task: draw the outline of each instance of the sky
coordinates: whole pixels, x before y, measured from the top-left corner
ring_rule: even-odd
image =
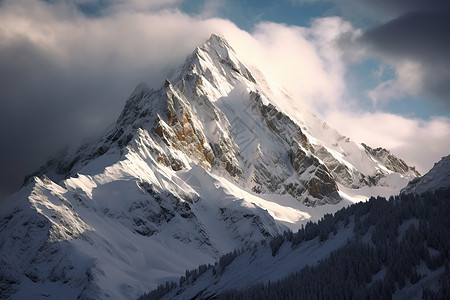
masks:
[[[450,154],[450,0],[366,0],[282,0],[278,1],[200,0],[72,0],[0,0],[0,199],[19,189],[25,175],[31,173],[66,146],[73,146],[100,136],[118,117],[127,98],[138,83],[143,82],[154,88],[161,86],[168,72],[183,62],[185,57],[213,33],[224,36],[245,62],[258,68],[294,95],[299,107],[308,107],[343,134],[373,147],[385,147],[425,174],[442,156]]]

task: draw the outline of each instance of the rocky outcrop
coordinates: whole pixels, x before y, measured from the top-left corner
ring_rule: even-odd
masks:
[[[367,153],[375,159],[380,161],[386,168],[392,171],[403,175],[412,174],[417,177],[421,176],[419,172],[414,168],[416,167],[409,166],[401,159],[398,158],[391,154],[389,150],[379,147],[374,149],[363,143],[362,145],[365,149]]]

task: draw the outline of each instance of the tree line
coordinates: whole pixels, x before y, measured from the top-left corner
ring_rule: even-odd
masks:
[[[307,266],[282,279],[272,282],[261,282],[242,290],[230,288],[215,295],[216,299],[391,299],[394,294],[408,286],[419,285],[423,299],[450,299],[450,273],[449,262],[450,240],[450,189],[443,189],[419,195],[401,195],[387,199],[381,197],[371,198],[366,202],[360,202],[340,210],[333,215],[327,214],[318,223],[309,222],[295,233],[288,231],[271,239],[267,244],[271,249],[272,256],[276,256],[281,246],[287,245],[294,249],[298,247],[304,242],[316,239],[320,242],[324,242],[343,228],[353,225],[353,235],[343,247],[331,252],[327,258],[312,266]],[[158,299],[176,289],[180,291],[189,284],[195,283],[198,278],[209,270],[217,278],[236,257],[247,251],[255,251],[251,247],[223,255],[215,265],[202,266],[194,271],[190,271],[176,284],[167,283],[142,296],[141,299]],[[437,279],[424,285],[428,276],[436,276]],[[253,245],[253,248],[264,247],[266,242]]]

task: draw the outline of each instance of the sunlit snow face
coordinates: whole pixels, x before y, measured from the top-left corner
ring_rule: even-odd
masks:
[[[183,178],[184,182],[188,184],[197,194],[200,197],[204,196],[203,195],[203,183],[201,179],[196,174],[192,172],[189,172],[185,174]]]

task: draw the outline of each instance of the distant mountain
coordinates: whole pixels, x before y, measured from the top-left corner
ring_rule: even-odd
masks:
[[[425,192],[435,191],[442,189],[447,189],[450,185],[450,155],[444,157],[438,162],[434,166],[429,172],[422,177],[419,177],[411,181],[401,192],[405,194],[421,194]]]
[[[250,69],[239,59],[238,55],[222,37],[213,34],[203,45],[199,46],[159,89],[152,90],[142,83],[137,86],[111,130],[99,140],[50,161],[26,180],[23,188],[0,204],[0,294],[4,297],[36,299],[45,298],[110,298],[119,299],[137,297],[162,282],[178,277],[188,269],[204,263],[211,263],[227,252],[272,238],[288,229],[297,230],[303,224],[371,195],[393,195],[419,174],[411,167],[382,148],[373,149],[366,145],[354,143],[331,128],[316,116],[302,108],[291,96],[271,82],[255,68]]]
[[[140,300],[153,299],[323,299],[448,299],[450,295],[450,269],[449,265],[450,233],[450,186],[448,156],[444,158],[420,180],[407,186],[414,186],[416,193],[404,193],[388,200],[378,197],[339,210],[333,216],[328,214],[317,223],[308,223],[296,233],[286,232],[271,239],[224,255],[213,265],[204,265],[189,271],[176,282],[169,282],[142,296]]]

